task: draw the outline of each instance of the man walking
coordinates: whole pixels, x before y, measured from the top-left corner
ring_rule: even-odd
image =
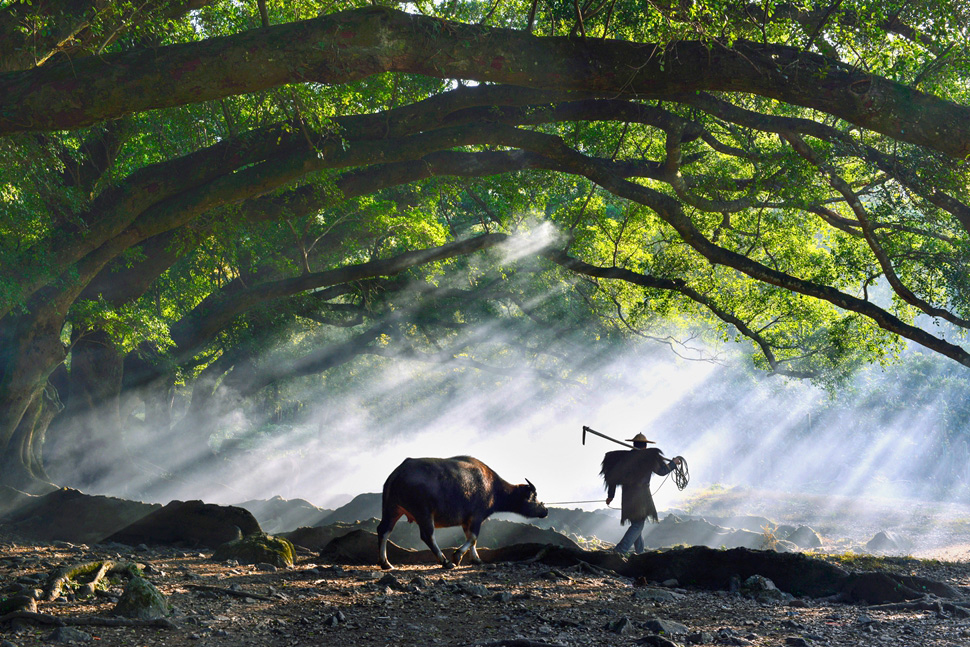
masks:
[[[657,511],[651,495],[649,486],[651,474],[665,476],[681,465],[682,460],[679,456],[671,460],[666,459],[658,448],[647,448],[647,443],[654,443],[641,434],[637,434],[633,439],[629,439],[634,445],[634,449],[607,452],[603,459],[601,473],[607,487],[607,506],[613,501],[617,485],[622,487],[621,511],[621,525],[630,520],[630,526],[614,550],[619,553],[628,553],[632,547],[637,554],[643,551],[644,545],[641,534],[647,518],[658,521]]]

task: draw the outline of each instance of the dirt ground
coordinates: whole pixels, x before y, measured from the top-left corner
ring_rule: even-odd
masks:
[[[537,563],[469,566],[447,571],[434,567],[401,567],[389,574],[374,566],[343,566],[320,563],[313,555],[304,554],[294,569],[271,570],[211,561],[211,551],[135,548],[118,545],[74,546],[65,543],[35,544],[0,535],[0,591],[17,582],[40,588],[47,574],[63,565],[103,559],[132,559],[143,566],[148,578],[169,598],[174,628],[75,626],[81,633],[64,637],[87,645],[155,647],[175,645],[284,647],[310,645],[346,646],[387,645],[503,645],[513,647],[539,647],[551,645],[665,645],[676,644],[781,646],[818,645],[959,647],[970,644],[970,620],[939,611],[894,611],[813,599],[764,604],[726,591],[683,590],[676,582],[648,583],[577,567],[559,570]],[[86,601],[69,596],[39,605],[38,612],[62,618],[109,617],[121,591],[120,583]],[[970,563],[897,558],[886,563],[887,567],[944,581],[958,587],[970,587]],[[0,623],[0,647],[24,647],[55,644],[54,626],[19,621]],[[657,634],[656,619],[682,624],[686,632],[671,624],[662,636]]]

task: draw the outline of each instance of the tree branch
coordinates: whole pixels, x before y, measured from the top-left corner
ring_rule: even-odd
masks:
[[[827,164],[797,135],[790,133],[785,137],[796,152],[822,171],[827,176],[832,187],[841,194],[856,216],[863,235],[894,292],[904,301],[931,316],[941,318],[963,328],[970,328],[970,322],[957,316],[949,311],[935,306],[920,298],[902,282],[894,268],[892,261],[876,237],[865,208],[846,182]]]
[[[681,92],[710,91],[746,92],[825,112],[859,126],[960,159],[970,153],[970,109],[827,58],[785,46],[739,41],[731,48],[718,47],[714,57],[707,42],[678,42],[661,49],[658,45],[594,39],[537,38],[525,32],[456,23],[375,7],[341,12],[302,22],[278,25],[205,41],[89,58],[0,75],[0,134],[33,130],[72,129],[128,113],[197,102],[299,82],[346,83],[389,71],[565,91],[581,91],[607,95],[662,97]]]
[[[411,268],[490,248],[505,242],[509,238],[503,234],[489,234],[432,248],[407,252],[388,258],[261,284],[226,297],[219,293],[213,293],[195,308],[191,314],[185,317],[173,328],[172,335],[182,353],[191,353],[239,314],[258,303],[307,291],[358,280],[397,274]]]
[[[903,321],[896,316],[873,303],[842,292],[835,288],[799,278],[762,264],[753,259],[717,245],[703,235],[675,200],[653,189],[626,180],[610,172],[608,161],[595,161],[569,148],[557,137],[537,133],[519,132],[509,133],[507,144],[517,141],[520,146],[554,159],[558,164],[558,170],[571,169],[573,173],[584,176],[618,196],[648,206],[677,232],[681,239],[710,262],[732,268],[758,281],[828,302],[840,308],[863,315],[885,330],[916,342],[966,366],[970,366],[970,353],[958,346]]]
[[[604,278],[620,280],[646,288],[674,291],[705,307],[719,319],[733,326],[744,336],[752,340],[758,347],[773,372],[799,378],[810,378],[817,374],[812,371],[796,371],[782,368],[782,363],[777,359],[769,342],[759,332],[752,329],[741,319],[717,305],[713,300],[690,287],[683,279],[668,279],[640,273],[618,267],[598,267],[567,255],[564,251],[556,250],[542,251],[542,256],[570,271],[575,273],[598,278]]]

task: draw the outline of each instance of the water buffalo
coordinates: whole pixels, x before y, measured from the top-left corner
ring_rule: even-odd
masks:
[[[409,522],[417,522],[421,538],[445,568],[451,568],[460,563],[462,556],[470,550],[472,561],[482,563],[475,547],[482,522],[494,512],[513,512],[528,517],[545,517],[548,513],[544,505],[536,499],[536,487],[526,480],[526,484],[512,485],[502,479],[489,467],[477,459],[467,456],[448,458],[407,458],[391,473],[384,484],[382,500],[382,518],[377,530],[379,540],[380,562],[383,569],[393,569],[387,558],[387,538],[400,516],[406,515]],[[442,553],[434,538],[434,528],[460,526],[464,529],[466,540],[452,555],[453,563]]]

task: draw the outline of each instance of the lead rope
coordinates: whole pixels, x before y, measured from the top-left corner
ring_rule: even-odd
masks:
[[[593,500],[573,501],[549,502],[542,502],[546,505],[562,505],[569,504],[592,503],[603,503],[605,499],[597,499]],[[607,505],[608,508],[613,509],[620,509],[609,505]]]
[[[677,457],[681,459],[681,464],[665,476],[664,480],[651,495],[653,496],[658,492],[670,476],[673,475],[674,481],[679,490],[684,490],[688,484],[690,476],[687,461],[682,457]],[[594,500],[568,501],[554,502],[545,502],[545,505],[559,505],[589,503],[599,503],[604,499],[596,499]],[[606,506],[611,509],[619,509],[608,505]]]

